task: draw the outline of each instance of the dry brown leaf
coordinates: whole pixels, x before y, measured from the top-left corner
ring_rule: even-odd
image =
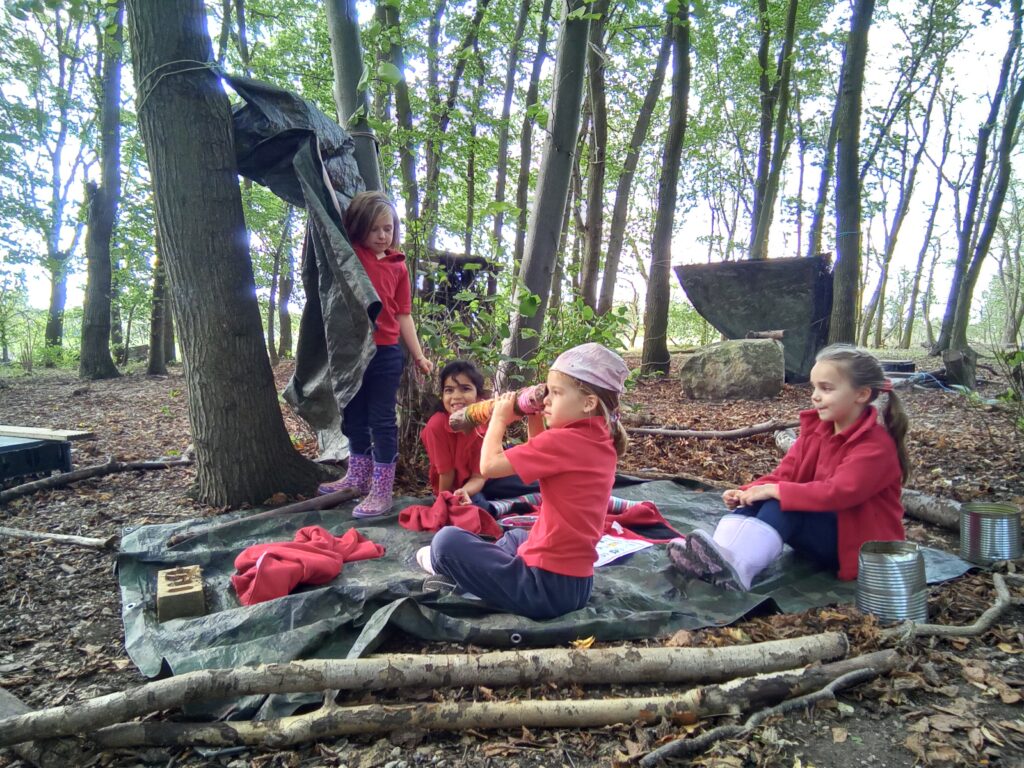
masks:
[[[679,630],[670,637],[665,643],[665,647],[689,647],[696,644],[697,637],[697,633],[687,630]]]
[[[590,636],[588,637],[571,641],[572,646],[578,649],[587,649],[593,646],[595,640],[595,636]]]
[[[926,754],[922,734],[914,733],[907,737],[902,744],[920,760],[924,761],[926,758]]]
[[[906,730],[912,733],[927,733],[929,729],[929,717],[924,717],[907,726]]]
[[[839,744],[844,743],[847,741],[849,735],[847,729],[840,727],[833,726],[831,729],[833,743]]]

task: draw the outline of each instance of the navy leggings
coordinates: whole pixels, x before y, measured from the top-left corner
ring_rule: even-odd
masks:
[[[471,497],[471,502],[493,515],[497,515],[490,504],[491,500],[511,499],[533,493],[539,492],[539,483],[528,484],[521,480],[516,474],[510,476],[486,480],[481,491]]]
[[[782,511],[778,500],[769,499],[750,506],[737,508],[734,512],[743,515],[756,517],[776,530],[784,542],[789,545],[800,555],[815,562],[819,566],[826,570],[838,571],[837,538],[838,540],[836,516],[835,512],[816,512]]]
[[[515,554],[529,533],[521,529],[510,530],[495,543],[489,543],[472,533],[454,526],[447,526],[436,534],[431,545],[431,562],[435,571],[454,580],[459,588],[478,597],[489,606],[536,620],[551,619],[584,607],[589,599],[594,577],[571,577],[529,566]]]
[[[349,440],[351,454],[367,456],[372,452],[374,462],[385,464],[394,463],[398,454],[398,434],[396,416],[397,395],[404,365],[404,357],[400,345],[380,345],[363,375],[360,389],[344,409],[342,416],[342,432]]]

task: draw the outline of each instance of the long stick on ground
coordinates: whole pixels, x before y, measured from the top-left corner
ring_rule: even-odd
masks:
[[[717,648],[671,648],[547,649],[466,655],[462,654],[390,655],[351,660],[315,660],[230,669],[195,671],[82,702],[33,712],[11,720],[0,720],[0,746],[37,738],[86,732],[108,725],[204,699],[224,699],[259,694],[313,692],[334,689],[440,688],[479,685],[495,686],[534,685],[545,682],[591,684],[657,682],[672,683],[704,683],[721,681],[762,672],[782,670],[844,656],[849,644],[844,634],[834,632],[748,645]]]
[[[784,701],[777,705],[753,714],[741,725],[728,725],[715,728],[694,738],[682,738],[664,745],[640,759],[640,768],[649,768],[667,759],[699,754],[720,740],[739,737],[749,733],[767,718],[810,706],[820,701],[835,699],[836,691],[859,684],[876,676],[879,672],[870,668],[849,672],[833,680],[822,689],[796,698]]]
[[[710,439],[735,439],[800,426],[798,421],[773,420],[768,422],[753,425],[749,427],[719,431],[684,430],[664,428],[626,428],[630,434],[643,434],[685,438]]]
[[[112,549],[118,538],[116,534],[105,539],[53,533],[30,531],[0,526],[0,537],[5,536],[16,538],[43,540],[83,547],[103,550]]]
[[[178,546],[202,535],[222,531],[233,526],[253,521],[309,511],[332,508],[358,497],[360,493],[354,488],[348,488],[340,491],[315,497],[291,504],[224,522],[198,526],[190,530],[170,536],[166,543],[168,548]]]
[[[28,763],[39,768],[65,768],[72,766],[85,765],[91,757],[80,740],[71,738],[54,738],[25,742],[13,747],[12,751]],[[0,718],[9,718],[32,711],[27,705],[7,690],[0,688]]]
[[[906,622],[882,631],[881,635],[884,640],[895,639],[901,642],[907,642],[919,636],[967,637],[981,635],[988,631],[999,617],[1014,603],[1002,575],[998,573],[993,573],[993,583],[996,593],[996,602],[979,616],[973,624],[964,626],[952,626],[926,623]]]
[[[190,459],[181,459],[162,461],[148,461],[120,462],[110,458],[105,463],[82,468],[74,471],[55,475],[0,491],[0,505],[13,499],[40,491],[62,487],[81,480],[115,473],[131,471],[144,471],[189,466],[193,463]]]
[[[747,711],[819,689],[831,681],[854,670],[873,669],[880,673],[894,668],[899,661],[896,651],[882,651],[853,659],[800,670],[734,680],[724,684],[701,687],[674,696],[614,699],[591,699],[564,701],[534,700],[342,707],[330,703],[315,712],[277,720],[226,722],[212,724],[149,722],[126,723],[101,729],[91,738],[106,749],[142,746],[210,745],[219,747],[269,745],[276,747],[347,735],[384,733],[399,730],[440,730],[546,728],[583,728],[638,721],[651,725],[664,718],[678,724],[692,723],[702,717]]]

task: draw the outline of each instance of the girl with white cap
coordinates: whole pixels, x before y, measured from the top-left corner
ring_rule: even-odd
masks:
[[[503,441],[507,427],[518,418],[513,407],[514,392],[498,397],[481,449],[481,473],[486,479],[517,475],[525,482],[539,481],[542,502],[537,522],[531,530],[512,529],[495,543],[489,543],[474,534],[451,525],[438,532],[431,545],[420,550],[416,558],[427,571],[449,579],[458,589],[473,594],[494,608],[544,621],[584,607],[591,593],[596,546],[602,534],[617,461],[626,449],[627,436],[618,419],[619,398],[629,371],[621,357],[598,343],[588,343],[563,352],[549,369],[543,415],[528,416],[528,442],[505,450]]]

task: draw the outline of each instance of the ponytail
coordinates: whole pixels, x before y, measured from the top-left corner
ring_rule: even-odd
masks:
[[[625,428],[621,423],[619,416],[619,400],[617,392],[585,382],[566,374],[561,374],[572,381],[585,394],[593,394],[597,399],[613,442],[618,457],[622,457],[628,449],[629,439]]]
[[[883,414],[885,426],[895,442],[902,473],[902,478],[904,482],[910,477],[911,468],[905,440],[909,424],[909,420],[900,400],[894,391],[888,391],[887,396],[887,402]]]
[[[628,448],[629,440],[625,427],[621,423],[616,412],[613,418],[609,420],[609,427],[616,452],[618,457],[624,456]]]

